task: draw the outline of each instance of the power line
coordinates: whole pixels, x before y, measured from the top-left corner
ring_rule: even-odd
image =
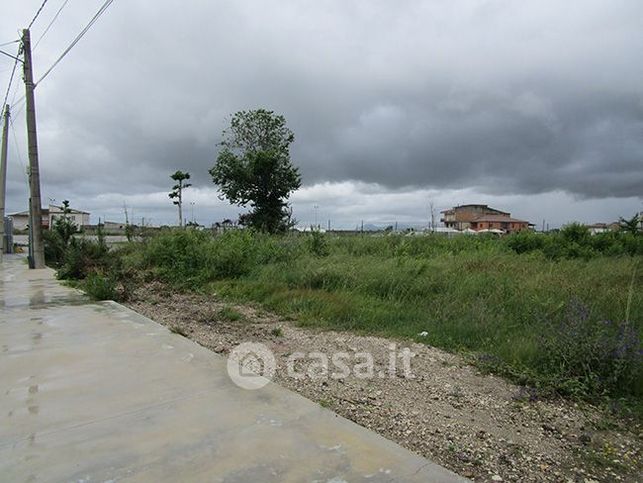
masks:
[[[53,64],[51,65],[34,85],[34,88],[47,77],[47,76],[58,64],[71,50],[82,38],[98,19],[107,9],[113,2],[115,0],[106,0],[95,15],[71,43],[63,52]]]
[[[2,106],[2,110],[6,104],[7,100],[11,87],[15,73],[16,68],[21,51],[22,47],[21,43],[17,55],[15,58],[14,64],[12,68],[9,82]],[[40,6],[29,24],[28,29],[30,29],[39,16],[46,4],[48,0],[44,0]],[[2,45],[7,45],[16,42],[20,42],[20,40],[16,40]]]
[[[19,85],[21,84],[16,84],[13,90],[13,95],[10,103],[12,106],[17,103],[16,100],[17,97],[19,92],[20,92]],[[21,98],[20,98],[18,102],[23,100],[25,98],[25,94],[23,94]]]
[[[37,19],[42,11],[48,0],[44,0],[43,2],[37,11],[35,15],[29,24],[27,28],[30,29]]]
[[[61,6],[56,13],[48,25],[38,39],[35,44],[33,50],[35,50],[38,45],[57,19],[61,12],[65,7],[69,1],[70,0],[64,0],[63,4]]]
[[[12,115],[16,117],[21,113],[26,104],[26,97],[24,96],[20,99],[14,104],[11,105],[11,107]],[[16,109],[16,106],[20,106],[18,107]]]
[[[0,54],[2,54],[15,60],[18,58],[0,49]]]
[[[11,73],[9,81],[2,105],[2,110],[6,104],[12,84],[18,62],[18,57],[16,57],[14,61],[13,67]],[[19,56],[20,54],[20,48],[18,54]]]
[[[1,47],[5,46],[20,42],[20,40],[18,39],[16,40],[12,40],[14,41],[7,42],[0,44],[0,48]]]
[[[22,168],[22,172],[26,183],[28,187],[29,184],[27,172],[26,166],[22,158],[21,152],[19,146],[15,129],[12,116],[9,119],[12,131],[14,144],[14,149],[17,155],[19,161]]]

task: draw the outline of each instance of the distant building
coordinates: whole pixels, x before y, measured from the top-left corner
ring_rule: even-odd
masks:
[[[230,230],[234,230],[241,229],[241,226],[237,223],[229,219],[226,219],[221,222],[216,222],[212,224],[211,229],[216,233],[222,233]]]
[[[100,223],[105,230],[124,230],[126,225],[122,222],[104,221],[105,222],[100,222]]]
[[[500,230],[506,233],[519,231],[527,229],[532,225],[528,221],[512,218],[510,213],[501,211],[482,204],[470,204],[466,205],[461,205],[441,212],[443,216],[441,220],[447,228],[462,230],[471,230],[475,231],[490,230]]]
[[[53,225],[54,221],[64,215],[64,211],[62,207],[54,205],[48,205],[50,207],[42,209],[42,226],[46,229]],[[28,228],[29,220],[29,210],[8,215],[13,221],[13,229],[19,231],[25,230]],[[80,228],[90,224],[90,213],[83,211],[71,209],[67,216],[71,220]]]
[[[20,212],[7,215],[12,219],[14,231],[22,231],[27,230],[29,223],[29,211],[28,210]],[[42,225],[45,229],[49,227],[49,213],[48,209],[42,208]]]
[[[74,223],[80,228],[90,224],[90,213],[84,211],[73,209],[69,209],[69,213],[65,216]],[[49,221],[49,226],[53,226],[55,220],[64,216],[64,211],[63,207],[53,205],[49,205],[48,213]]]
[[[616,231],[620,230],[620,225],[615,222],[610,223],[597,223],[586,225],[587,228],[592,235],[609,232]]]

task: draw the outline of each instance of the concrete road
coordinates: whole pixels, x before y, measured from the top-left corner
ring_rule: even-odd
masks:
[[[224,358],[113,302],[91,303],[81,293],[57,283],[50,270],[28,271],[23,258],[9,255],[2,264],[0,288],[1,315],[0,320],[0,481],[121,481],[296,482],[382,482],[386,481],[443,482],[466,481],[442,468],[280,386],[271,383],[255,392],[241,389],[229,380]]]
[[[128,242],[126,236],[122,235],[105,235],[105,240],[108,245],[111,245]],[[13,235],[13,240],[14,244],[21,246],[28,247],[28,235]],[[93,241],[97,241],[97,235],[75,235],[77,236],[86,238]]]

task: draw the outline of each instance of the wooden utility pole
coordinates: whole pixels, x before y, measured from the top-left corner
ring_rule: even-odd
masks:
[[[0,259],[3,254],[8,252],[7,239],[6,239],[4,218],[5,216],[6,179],[7,173],[7,159],[8,131],[10,115],[10,110],[9,105],[6,105],[4,111],[4,121],[2,133],[2,143],[0,149],[0,238]]]
[[[36,122],[34,88],[30,38],[30,29],[24,29],[22,39],[24,54],[24,77],[26,92],[26,110],[28,143],[29,165],[30,203],[29,216],[31,240],[30,238],[31,253],[30,268],[40,269],[45,267],[43,238],[42,233],[42,212],[39,167]]]

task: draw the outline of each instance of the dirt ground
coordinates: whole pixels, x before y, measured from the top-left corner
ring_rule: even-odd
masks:
[[[638,425],[616,420],[604,410],[563,400],[541,400],[530,390],[509,383],[498,377],[483,374],[460,357],[426,345],[365,336],[303,328],[257,308],[226,304],[212,296],[177,293],[158,283],[152,283],[138,288],[126,305],[210,349],[224,355],[241,342],[259,342],[269,346],[277,358],[276,382],[401,445],[475,481],[555,481],[570,482],[617,481],[643,481],[642,465],[643,429]],[[415,354],[411,359],[411,376],[407,377],[400,363],[393,377],[358,378],[352,375],[340,378],[288,377],[285,360],[295,352],[322,351],[326,354],[371,352],[376,364],[376,375],[383,371],[387,374],[391,343],[408,348]]]

